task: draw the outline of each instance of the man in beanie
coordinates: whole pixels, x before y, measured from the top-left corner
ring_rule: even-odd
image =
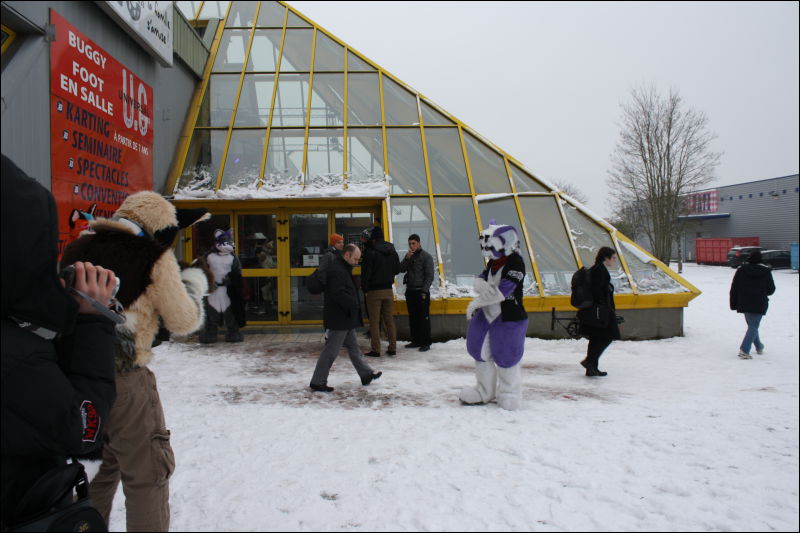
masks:
[[[396,353],[396,329],[393,314],[393,302],[394,298],[392,287],[395,277],[400,271],[399,267],[400,263],[398,255],[393,244],[384,240],[383,230],[376,226],[371,232],[371,247],[368,247],[362,264],[361,286],[365,294],[370,325],[371,351],[364,355],[372,357],[379,357],[381,348],[380,339],[380,321],[384,322],[389,342],[386,354],[393,357]]]
[[[730,291],[730,309],[744,314],[745,319],[748,326],[738,354],[740,359],[752,359],[750,346],[755,345],[757,354],[761,355],[764,351],[764,345],[761,341],[759,334],[759,325],[768,308],[768,297],[775,292],[775,284],[769,268],[761,263],[762,259],[761,251],[756,250],[748,257],[747,262],[738,268],[733,279]]]

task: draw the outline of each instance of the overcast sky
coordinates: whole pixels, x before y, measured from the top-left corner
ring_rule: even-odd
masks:
[[[505,2],[322,2],[295,1],[291,5],[510,154],[541,178],[574,184],[590,198],[589,207],[601,215],[609,215],[609,191],[605,184],[611,155],[619,134],[620,106],[635,85],[654,83],[662,92],[675,87],[688,106],[707,113],[710,130],[718,135],[713,150],[724,152],[714,185],[725,185],[798,173],[799,90],[798,85],[798,2],[583,3]]]

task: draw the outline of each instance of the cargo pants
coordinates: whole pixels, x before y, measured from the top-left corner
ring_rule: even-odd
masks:
[[[371,345],[371,350],[377,353],[381,353],[380,332],[380,322],[384,322],[389,343],[387,350],[392,351],[396,351],[396,330],[393,313],[394,295],[392,289],[386,289],[382,290],[371,290],[367,293],[366,300],[370,323]]]

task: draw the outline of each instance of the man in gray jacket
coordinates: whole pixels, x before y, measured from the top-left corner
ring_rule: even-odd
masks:
[[[400,264],[400,272],[405,272],[404,281],[406,288],[406,299],[409,316],[409,322],[412,342],[404,347],[409,348],[419,348],[421,352],[429,351],[431,342],[431,334],[429,314],[430,302],[430,287],[434,278],[434,269],[432,256],[421,248],[419,235],[413,234],[408,237],[409,250]]]

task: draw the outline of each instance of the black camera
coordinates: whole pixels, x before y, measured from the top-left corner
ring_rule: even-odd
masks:
[[[122,307],[115,298],[120,286],[121,281],[119,277],[115,277],[116,283],[111,295],[111,304],[115,309],[113,310],[86,294],[74,288],[76,270],[74,264],[66,267],[60,271],[59,276],[64,280],[65,288],[70,294],[74,294],[87,301],[98,311],[104,316],[119,324],[123,323],[125,320],[121,313]]]

